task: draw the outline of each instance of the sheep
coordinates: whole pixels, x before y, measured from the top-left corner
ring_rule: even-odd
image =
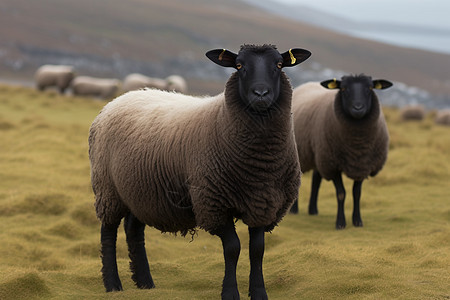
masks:
[[[137,73],[133,73],[128,75],[124,78],[123,83],[122,89],[126,92],[134,90],[141,89],[146,87],[150,88],[154,88],[164,90],[168,89],[167,88],[167,83],[166,79],[157,78],[153,77],[149,77],[142,74]]]
[[[69,86],[75,75],[74,68],[68,65],[43,65],[37,69],[34,77],[37,89],[41,91],[49,87],[57,87],[62,95]]]
[[[184,78],[178,75],[170,75],[172,76],[168,76],[165,80],[166,80],[167,87],[165,88],[170,91],[173,91],[181,93],[187,93],[187,84]]]
[[[438,111],[435,118],[435,122],[436,124],[450,126],[450,109],[444,109],[439,111]]]
[[[71,85],[72,91],[74,95],[98,97],[102,99],[108,99],[113,97],[116,93],[120,85],[120,81],[118,79],[102,78],[98,78],[86,76],[77,76],[73,81]]]
[[[338,210],[336,224],[336,229],[344,229],[346,225],[344,210],[345,191],[342,181],[341,172],[345,173],[348,177],[354,180],[353,191],[353,225],[359,227],[363,226],[359,207],[362,181],[369,176],[375,176],[382,168],[387,158],[389,138],[386,124],[379,101],[373,89],[385,89],[390,87],[393,83],[382,79],[374,80],[368,75],[345,76],[340,80],[327,80],[320,83],[314,82],[307,83],[294,89],[292,106],[294,117],[295,135],[302,172],[313,169],[312,186],[309,205],[309,215],[318,215],[317,204],[318,192],[322,178],[333,181],[336,191],[338,203]],[[298,200],[291,209],[292,213],[298,213]]]
[[[89,150],[92,186],[95,196],[96,213],[101,223],[102,274],[106,291],[123,290],[117,271],[115,248],[118,227],[123,217],[131,262],[132,277],[138,288],[154,288],[154,283],[149,270],[144,243],[144,225],[152,226],[163,232],[180,232],[183,236],[199,228],[219,237],[222,241],[225,269],[221,295],[223,299],[239,299],[236,277],[236,267],[240,251],[240,242],[235,230],[234,219],[240,219],[248,226],[250,239],[249,249],[251,266],[249,288],[252,299],[267,299],[262,272],[262,261],[264,253],[264,232],[273,230],[298,196],[301,172],[294,137],[291,104],[292,89],[287,77],[281,69],[299,64],[312,54],[307,50],[293,49],[280,54],[274,45],[243,45],[237,54],[224,49],[209,50],[205,56],[218,65],[236,69],[227,82],[224,92],[216,96],[199,98],[171,92],[149,89],[128,92],[105,105],[90,127]]]
[[[401,118],[404,121],[420,121],[424,119],[426,113],[424,107],[421,105],[410,105],[403,107],[400,112]]]

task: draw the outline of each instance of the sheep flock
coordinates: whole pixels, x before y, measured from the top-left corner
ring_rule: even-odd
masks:
[[[178,75],[159,78],[133,72],[122,79],[77,75],[74,67],[67,65],[42,65],[35,73],[35,86],[40,91],[50,88],[73,95],[93,97],[109,101],[91,124],[88,138],[92,188],[94,193],[96,214],[101,223],[100,235],[103,284],[107,292],[123,290],[116,261],[117,230],[123,218],[133,280],[138,288],[150,289],[155,287],[146,254],[144,228],[150,226],[164,232],[194,235],[200,228],[221,239],[225,268],[221,295],[222,299],[239,299],[236,271],[241,245],[234,223],[239,220],[248,226],[250,266],[249,295],[252,299],[267,299],[262,269],[265,233],[273,231],[287,213],[297,214],[299,210],[298,199],[302,173],[312,170],[312,187],[307,211],[309,215],[317,215],[319,190],[323,178],[335,185],[337,204],[336,229],[341,230],[347,226],[344,208],[346,193],[342,178],[342,173],[354,181],[352,190],[353,202],[352,224],[356,227],[363,227],[360,206],[363,181],[379,173],[388,159],[389,135],[380,100],[384,90],[394,85],[389,81],[362,74],[305,83],[293,89],[283,68],[295,66],[310,58],[311,52],[297,47],[280,53],[274,45],[245,45],[237,53],[224,49],[214,49],[206,53],[207,58],[220,67],[234,69],[221,93],[215,96],[189,96],[186,80]],[[422,122],[428,112],[423,106],[411,105],[401,108],[399,122]],[[435,124],[450,126],[450,113],[449,109],[435,112]]]

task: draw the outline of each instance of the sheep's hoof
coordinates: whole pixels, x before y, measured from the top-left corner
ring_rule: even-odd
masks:
[[[118,285],[113,285],[106,287],[106,292],[116,292],[123,291],[123,289],[121,284],[120,281]]]
[[[112,275],[108,276],[103,275],[104,287],[105,285],[106,292],[114,292],[121,291],[123,290],[121,282],[118,276],[116,275],[117,276]]]
[[[362,220],[353,220],[353,225],[356,227],[363,227],[363,223]]]
[[[221,296],[222,300],[239,300],[240,298],[240,296],[238,290],[234,288],[229,288],[227,289],[223,288]]]
[[[336,230],[341,230],[345,229],[346,225],[345,223],[341,224],[336,223]]]
[[[317,208],[310,208],[308,212],[310,216],[311,215],[318,215],[318,212]]]
[[[267,294],[264,288],[260,288],[258,289],[254,289],[251,291],[249,291],[249,296],[251,300],[267,300],[268,298]]]
[[[155,284],[153,282],[150,282],[146,283],[136,284],[139,289],[150,289],[155,288]]]

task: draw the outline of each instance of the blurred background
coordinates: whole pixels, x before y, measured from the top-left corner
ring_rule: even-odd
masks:
[[[313,52],[312,58],[298,67],[286,70],[294,86],[307,81],[328,79],[350,73],[357,74],[362,73],[396,82],[394,88],[383,92],[383,104],[398,107],[408,104],[421,104],[430,109],[450,107],[450,20],[448,16],[450,2],[442,0],[417,1],[413,0],[368,1],[346,0],[337,1],[275,0],[269,1],[247,0],[124,0],[1,0],[0,5],[0,82],[33,85],[33,72],[42,64],[63,64],[74,65],[77,75],[101,76],[122,79],[132,72],[163,78],[174,73],[183,76],[188,84],[190,94],[214,94],[223,91],[224,82],[233,70],[221,68],[208,61],[204,53],[213,48],[225,48],[237,52],[242,43],[274,43],[281,52],[297,46]]]

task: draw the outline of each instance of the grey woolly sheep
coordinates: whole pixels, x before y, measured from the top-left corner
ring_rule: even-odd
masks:
[[[122,290],[117,268],[115,247],[118,227],[123,217],[131,264],[132,277],[139,288],[153,288],[154,284],[149,270],[144,241],[144,225],[152,226],[164,232],[180,232],[185,235],[198,227],[221,238],[225,263],[225,273],[222,289],[222,299],[239,299],[236,278],[236,267],[240,251],[240,242],[235,230],[234,219],[240,219],[249,226],[250,242],[249,248],[251,269],[249,293],[252,299],[267,299],[262,272],[262,261],[264,253],[264,232],[272,230],[280,221],[298,195],[301,174],[294,137],[291,109],[292,88],[286,76],[280,69],[298,64],[310,56],[310,52],[302,49],[292,49],[281,54],[271,45],[257,46],[244,44],[237,55],[223,48],[206,52],[207,57],[218,65],[237,69],[227,82],[224,93],[213,97],[199,98],[152,89],[128,92],[107,104],[91,125],[89,137],[92,187],[96,198],[95,204],[97,216],[101,221],[102,269],[104,285],[107,291]]]
[[[116,93],[120,85],[120,81],[118,79],[102,78],[98,78],[86,76],[77,76],[72,82],[71,87],[74,95],[98,97],[102,99],[109,99],[113,97]]]
[[[419,121],[424,119],[426,114],[425,109],[422,105],[410,105],[403,107],[400,111],[401,119],[404,121],[411,121],[411,120],[415,121]]]
[[[373,80],[368,76],[360,75],[358,76],[344,76],[341,81],[335,79],[324,81],[320,83],[307,83],[294,89],[292,106],[294,117],[295,135],[302,172],[314,169],[309,207],[309,214],[313,215],[318,213],[317,206],[317,197],[321,179],[332,180],[335,185],[338,203],[338,210],[336,224],[336,229],[343,229],[346,225],[344,210],[345,191],[342,181],[341,172],[345,173],[348,177],[354,180],[353,193],[354,202],[353,213],[353,226],[363,226],[359,206],[362,181],[370,176],[375,176],[382,168],[387,158],[389,137],[385,120],[377,96],[372,89],[384,89],[393,85],[387,80]],[[298,200],[290,210],[294,213],[298,212]]]
[[[435,122],[436,124],[450,126],[450,109],[444,109],[439,111],[438,111],[435,118]]]
[[[167,88],[167,81],[164,79],[153,77],[149,77],[142,74],[137,73],[133,73],[126,76],[123,81],[123,85],[122,88],[124,92],[146,88],[154,88],[162,90],[166,90]]]
[[[75,75],[73,67],[68,65],[43,65],[36,70],[34,78],[36,86],[38,90],[43,90],[49,87],[57,87],[60,93],[64,93],[69,86]]]
[[[167,87],[165,88],[169,91],[173,91],[181,93],[187,93],[187,84],[184,78],[178,75],[170,75],[172,76],[168,76],[165,80],[166,80]]]

